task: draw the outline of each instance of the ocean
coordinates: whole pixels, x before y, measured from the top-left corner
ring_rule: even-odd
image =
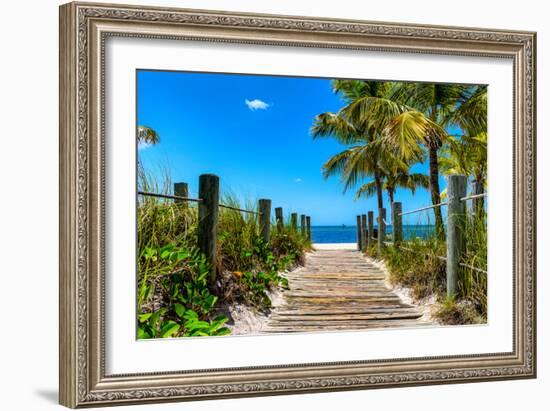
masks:
[[[312,243],[357,243],[357,230],[356,226],[312,226],[311,229]],[[403,225],[403,236],[405,240],[416,238],[425,238],[434,233],[434,225]],[[391,235],[393,227],[391,225],[386,227],[386,232]]]

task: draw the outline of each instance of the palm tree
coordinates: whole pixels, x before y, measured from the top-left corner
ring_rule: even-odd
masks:
[[[159,134],[153,129],[147,126],[139,125],[137,128],[137,140],[138,144],[142,144],[153,145],[158,144],[160,140]]]
[[[439,180],[439,171],[438,152],[449,137],[445,127],[452,124],[460,124],[458,120],[466,122],[464,115],[454,114],[468,101],[470,105],[469,118],[478,113],[483,101],[482,93],[475,87],[465,85],[418,83],[394,83],[392,89],[382,96],[364,96],[357,99],[343,109],[353,121],[383,130],[383,139],[399,156],[408,161],[420,161],[426,150],[428,154],[431,201],[434,206],[441,203]],[[439,207],[434,207],[436,231],[440,238],[444,237],[442,214]],[[479,126],[482,121],[467,120]]]
[[[341,143],[352,146],[330,158],[322,167],[324,178],[339,174],[344,187],[344,192],[353,187],[365,178],[372,177],[373,193],[377,193],[378,207],[383,208],[383,179],[384,171],[383,162],[386,155],[382,145],[378,144],[381,136],[380,132],[364,123],[360,124],[353,121],[347,116],[345,111],[341,110],[337,113],[324,113],[316,116],[311,132],[314,138],[325,137],[332,137]],[[347,105],[364,95],[381,95],[387,92],[391,87],[391,82],[372,82],[356,80],[334,80],[332,83],[333,91],[341,96]]]

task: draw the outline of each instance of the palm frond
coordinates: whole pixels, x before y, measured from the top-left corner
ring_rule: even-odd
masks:
[[[447,134],[443,128],[433,121],[429,119],[423,114],[417,111],[407,111],[395,117],[389,122],[384,131],[385,133],[384,142],[396,151],[399,156],[412,161],[421,159],[423,155],[421,144],[434,144],[439,145],[446,139]]]
[[[353,101],[341,110],[354,124],[358,124],[367,129],[380,131],[386,127],[389,122],[397,116],[404,112],[408,111],[409,107],[398,103],[387,98],[367,96],[364,96]]]
[[[159,134],[152,128],[147,126],[139,125],[138,128],[137,139],[138,143],[144,144],[152,144],[150,145],[158,144],[160,140]]]
[[[470,96],[467,96],[461,104],[456,107],[449,117],[449,123],[457,125],[467,132],[470,135],[478,134],[487,131],[487,86],[475,86]]]
[[[354,198],[356,201],[361,198],[368,198],[376,195],[377,193],[377,189],[375,180],[364,184],[357,190]]]
[[[354,144],[363,139],[360,131],[351,123],[342,116],[338,114],[330,112],[326,112],[318,115],[315,118],[313,126],[311,127],[310,132],[314,139],[319,138],[331,137],[334,138],[343,144]]]

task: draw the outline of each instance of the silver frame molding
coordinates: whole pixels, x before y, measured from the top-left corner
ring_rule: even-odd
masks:
[[[527,378],[536,377],[536,129],[535,125],[536,33],[511,31],[325,19],[299,17],[84,3],[70,3],[60,7],[60,403],[71,408],[134,403],[191,400],[419,385]],[[247,43],[252,44],[392,51],[397,52],[500,57],[512,60],[514,65],[514,224],[514,348],[512,352],[474,355],[256,367],[131,375],[106,375],[104,364],[104,327],[103,304],[104,282],[104,102],[104,43],[109,36]]]

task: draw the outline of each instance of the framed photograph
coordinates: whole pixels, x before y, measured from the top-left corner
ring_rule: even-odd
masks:
[[[149,402],[174,401],[527,378],[536,377],[536,270],[535,149],[536,35],[526,32],[84,3],[70,3],[60,7],[60,403],[70,408]]]

